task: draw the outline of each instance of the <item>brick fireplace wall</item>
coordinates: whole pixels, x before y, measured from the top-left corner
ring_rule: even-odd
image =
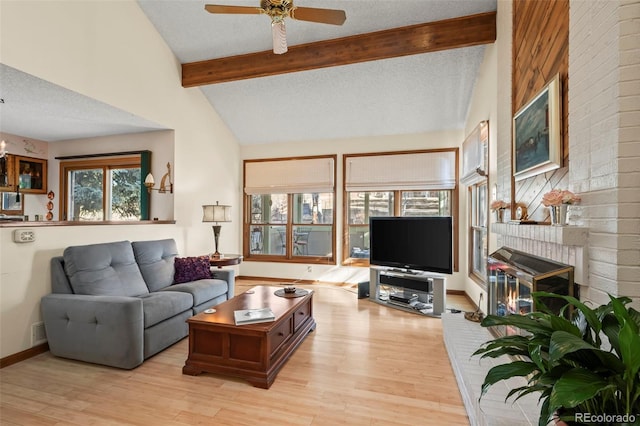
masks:
[[[608,301],[607,294],[632,296],[637,307],[640,303],[640,2],[633,0],[594,2],[570,0],[567,14],[568,42],[568,66],[564,88],[568,113],[564,115],[567,125],[563,168],[518,182],[512,179],[511,154],[511,132],[505,133],[514,111],[504,106],[499,111],[501,123],[497,151],[497,199],[526,200],[531,211],[538,212],[533,219],[542,220],[549,214],[539,205],[542,194],[552,188],[570,189],[582,196],[582,202],[570,210],[570,226],[563,228],[535,225],[490,224],[490,232],[496,234],[496,247],[506,246],[576,266],[576,282],[582,285],[581,298],[601,303]],[[515,17],[519,10],[527,10],[530,16],[543,16],[551,22],[560,23],[551,16],[559,12],[547,1],[520,0],[514,3],[512,25],[527,21]],[[514,73],[511,94],[499,93],[499,102],[506,103],[517,97],[525,99],[524,91],[530,90],[532,95],[539,90],[525,72]],[[513,57],[510,61],[525,70],[527,66],[539,69],[541,61],[535,57],[549,55],[549,48],[540,45],[523,52],[531,57]],[[546,23],[527,22],[528,37],[551,41],[553,37]],[[499,67],[504,74],[505,59],[518,54],[518,49],[502,45]],[[517,45],[516,36],[523,36],[522,31],[514,27],[512,44]],[[544,13],[532,13],[537,8],[547,8]],[[563,62],[557,59],[558,70]],[[551,67],[547,67],[549,74],[553,74]],[[518,108],[514,99],[513,107]]]
[[[571,88],[569,95],[569,145],[571,160],[568,178],[574,188],[584,195],[582,204],[584,211],[577,224],[589,227],[588,283],[589,287],[587,298],[599,303],[609,300],[605,293],[631,296],[637,306],[640,302],[640,2],[633,0],[590,2],[575,0],[570,5],[569,65]]]

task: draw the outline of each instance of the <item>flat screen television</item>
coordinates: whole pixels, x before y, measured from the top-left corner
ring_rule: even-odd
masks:
[[[370,264],[408,270],[418,270],[439,273],[452,274],[453,270],[452,251],[453,247],[452,218],[441,216],[421,216],[417,217],[371,217],[369,222],[370,228]]]

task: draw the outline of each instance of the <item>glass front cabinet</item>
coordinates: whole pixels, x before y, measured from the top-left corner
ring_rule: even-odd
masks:
[[[36,158],[8,154],[0,160],[0,192],[15,192],[39,194],[47,194],[47,160]]]

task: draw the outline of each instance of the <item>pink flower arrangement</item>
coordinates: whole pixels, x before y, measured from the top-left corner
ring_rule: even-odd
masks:
[[[577,195],[568,190],[553,189],[553,190],[543,195],[542,204],[547,207],[552,206],[557,206],[563,204],[573,204],[578,202],[582,199]]]
[[[506,209],[508,206],[507,202],[500,200],[496,200],[491,203],[490,208],[492,210]]]

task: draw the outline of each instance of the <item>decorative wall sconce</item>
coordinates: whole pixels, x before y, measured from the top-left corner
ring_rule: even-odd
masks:
[[[218,250],[218,246],[221,227],[217,222],[231,222],[231,206],[225,205],[219,205],[217,201],[215,205],[203,205],[203,222],[215,222],[216,224],[212,226],[214,234],[215,248],[215,253],[210,257],[219,258],[222,256]]]
[[[173,183],[171,179],[171,167],[168,161],[167,166],[168,171],[163,176],[161,180],[159,188],[153,188],[155,181],[153,176],[150,172],[146,177],[144,183],[147,188],[150,194],[152,190],[156,190],[160,193],[167,193],[165,192],[173,193]],[[167,190],[167,181],[169,186]]]

